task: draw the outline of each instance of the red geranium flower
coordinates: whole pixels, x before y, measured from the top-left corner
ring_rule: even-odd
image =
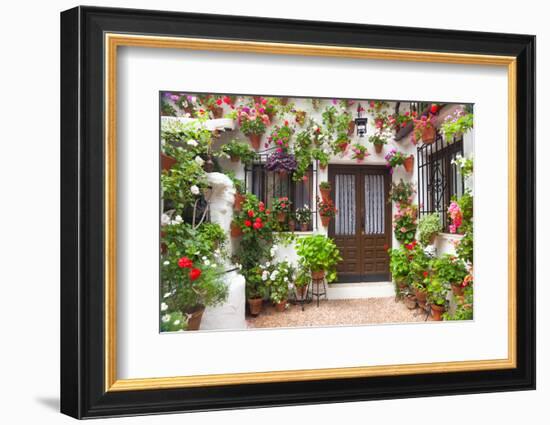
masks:
[[[252,210],[248,210],[247,214],[248,214],[249,217],[253,217],[254,215],[254,211]]]
[[[262,228],[263,226],[264,225],[260,222],[256,222],[253,224],[253,228],[256,230],[258,230]]]
[[[216,101],[217,105],[220,105],[218,106],[222,105],[222,99],[217,99]]]
[[[181,268],[191,268],[193,265],[193,263],[189,258],[184,256],[178,260],[178,266]]]
[[[244,224],[245,224],[246,227],[251,227],[252,223],[250,220],[245,220]]]
[[[428,277],[428,273],[429,272],[425,271],[423,273],[424,278]]]
[[[265,211],[265,204],[262,202],[260,202],[259,205],[259,211],[261,212]]]
[[[270,210],[268,209],[265,211],[266,215],[269,215],[270,214]]]
[[[255,222],[260,222],[261,224],[262,220],[260,217],[259,218],[258,216],[255,220]]]
[[[225,96],[224,98],[224,102],[227,104],[231,104],[231,98],[229,96]]]
[[[201,276],[202,271],[201,270],[197,268],[194,268],[190,270],[189,274],[189,278],[193,281],[197,279]]]
[[[438,105],[432,104],[430,110],[432,114],[436,114],[439,108]]]

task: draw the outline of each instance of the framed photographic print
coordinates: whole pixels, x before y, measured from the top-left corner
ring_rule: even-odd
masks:
[[[535,206],[534,73],[534,36],[86,7],[77,7],[61,14],[62,91],[62,172],[61,411],[80,418],[531,389],[535,387]]]

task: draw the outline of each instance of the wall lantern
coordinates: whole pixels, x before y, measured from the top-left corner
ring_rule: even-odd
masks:
[[[368,120],[366,117],[362,118],[362,113],[364,112],[364,108],[359,104],[358,103],[357,112],[357,118],[355,118],[356,129],[358,137],[364,137],[367,133],[367,124]]]

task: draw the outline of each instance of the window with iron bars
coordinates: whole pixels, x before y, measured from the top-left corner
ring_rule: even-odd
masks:
[[[296,210],[302,208],[307,205],[312,212],[311,222],[308,226],[308,231],[315,229],[317,225],[316,202],[317,191],[316,193],[317,169],[312,165],[305,174],[305,178],[295,182],[291,173],[280,173],[266,170],[264,166],[267,158],[268,154],[258,154],[257,159],[253,164],[247,166],[245,170],[246,176],[246,187],[247,191],[257,196],[258,199],[266,204],[267,208],[272,209],[273,198],[288,197],[291,202],[291,213],[295,214]]]
[[[451,143],[446,143],[442,136],[438,133],[435,140],[432,144],[424,144],[417,148],[419,216],[435,213],[439,214],[444,231],[448,229],[449,222],[447,210],[451,200],[462,196],[464,192],[464,181],[458,166],[452,163],[457,156],[463,156],[463,137],[456,139]]]

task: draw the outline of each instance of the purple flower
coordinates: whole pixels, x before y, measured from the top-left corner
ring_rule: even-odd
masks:
[[[245,107],[242,108],[243,112],[248,113],[246,114],[250,113],[250,108],[245,106]]]

